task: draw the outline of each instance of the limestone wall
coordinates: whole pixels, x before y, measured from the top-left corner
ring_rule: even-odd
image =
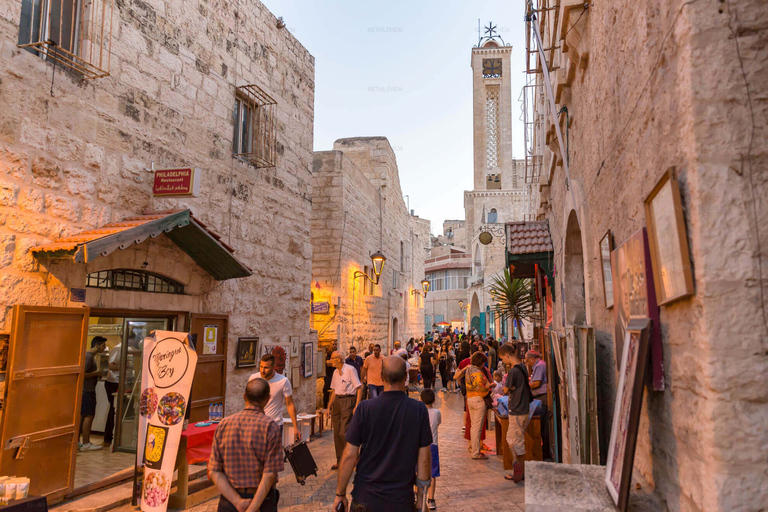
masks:
[[[180,0],[115,1],[110,77],[85,81],[58,66],[51,95],[52,64],[17,47],[21,1],[0,0],[0,325],[10,328],[9,308],[14,304],[66,306],[68,286],[85,287],[85,271],[100,265],[148,263],[147,270],[161,272],[187,284],[200,295],[172,296],[133,292],[87,292],[90,306],[173,309],[229,314],[227,413],[241,409],[243,388],[251,370],[235,370],[234,352],[238,336],[259,336],[261,340],[286,342],[292,334],[310,342],[309,313],[312,244],[310,240],[311,192],[310,180],[314,106],[314,58],[287,30],[277,28],[277,19],[258,0],[184,2]],[[174,208],[191,208],[194,214],[236,251],[236,255],[255,272],[252,277],[215,283],[162,236],[83,267],[64,269],[58,264],[41,265],[29,256],[28,248],[148,210],[164,210]],[[236,85],[257,84],[276,100],[277,167],[261,170],[232,156],[233,118]],[[154,162],[156,168],[195,165],[203,170],[200,198],[162,199],[152,197],[152,173],[146,170]],[[314,408],[314,382],[310,378],[295,391],[299,410]]]
[[[570,166],[572,190],[566,190],[563,168],[552,165],[553,173],[543,177],[534,205],[544,204],[540,214],[549,218],[555,251],[557,293],[567,274],[566,223],[576,206],[581,223],[580,240],[584,255],[584,318],[597,330],[603,437],[609,436],[615,386],[613,311],[604,309],[598,242],[609,228],[617,246],[647,223],[642,203],[663,173],[673,165],[677,170],[695,282],[695,295],[660,308],[666,391],[646,393],[639,430],[635,466],[670,511],[760,511],[768,500],[765,423],[768,419],[768,389],[764,377],[768,369],[766,307],[768,257],[765,248],[768,237],[766,195],[768,84],[768,13],[764,1],[724,2],[705,0],[691,2],[654,0],[642,4],[610,5],[593,4],[564,41],[563,52],[554,59],[560,70],[552,75],[560,106],[567,106],[570,117]],[[570,27],[583,10],[583,3],[563,2],[571,17],[559,20]],[[556,328],[562,329],[562,297],[556,299],[554,316]]]
[[[421,289],[420,281],[424,278],[424,258],[429,245],[430,221],[409,215],[402,197],[394,153],[385,137],[342,139],[335,143],[333,151],[315,152],[314,170],[317,187],[314,192],[312,220],[313,260],[313,295],[315,301],[332,303],[330,315],[313,315],[313,326],[319,333],[322,345],[336,340],[343,351],[353,344],[359,348],[370,343],[380,343],[385,351],[392,346],[393,338],[402,340],[423,335],[424,315],[422,298],[410,292]],[[366,291],[365,278],[354,278],[354,273],[371,266],[370,255],[380,249],[386,258],[379,284],[372,292]]]

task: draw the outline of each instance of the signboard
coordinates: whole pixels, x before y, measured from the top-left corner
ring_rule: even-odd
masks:
[[[86,299],[86,289],[82,288],[72,288],[70,292],[70,301],[73,302],[84,303]]]
[[[144,480],[140,497],[141,509],[145,512],[166,512],[177,453],[179,446],[185,413],[189,402],[190,391],[197,363],[197,354],[189,345],[187,333],[164,331],[154,331],[152,336],[145,338],[142,364],[141,393],[139,403],[140,418],[138,436],[137,465],[145,465]]]
[[[204,336],[203,355],[215,355],[217,352],[217,335],[218,327],[215,325],[205,325],[204,328]]]
[[[330,302],[312,302],[312,314],[319,315],[325,315],[330,314]]]
[[[185,196],[198,197],[200,186],[200,168],[179,168],[177,169],[159,169],[155,171],[153,189],[153,196]]]

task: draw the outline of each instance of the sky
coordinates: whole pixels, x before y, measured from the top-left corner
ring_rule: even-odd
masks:
[[[484,27],[492,20],[504,42],[513,45],[512,68],[513,151],[516,158],[523,155],[523,131],[518,98],[525,81],[523,0],[492,1],[488,0],[262,0],[273,14],[284,19],[287,28],[315,58],[315,96],[314,147],[316,151],[332,149],[333,142],[339,138],[362,136],[387,136],[396,154],[402,190],[410,207],[418,216],[431,220],[433,234],[441,234],[443,219],[464,219],[463,191],[472,189],[473,164],[471,48],[478,43],[478,17]]]

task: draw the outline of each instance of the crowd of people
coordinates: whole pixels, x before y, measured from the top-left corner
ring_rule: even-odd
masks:
[[[339,471],[334,510],[365,512],[436,509],[435,490],[440,471],[439,438],[440,410],[434,407],[437,392],[463,394],[465,407],[464,437],[468,440],[471,460],[486,460],[488,448],[484,443],[488,409],[503,402],[508,413],[509,425],[506,439],[514,456],[513,472],[503,478],[517,483],[524,480],[525,431],[534,398],[541,398],[536,412],[546,418],[546,365],[536,351],[528,351],[523,362],[519,359],[516,340],[497,340],[472,333],[446,330],[427,333],[423,338],[409,340],[404,347],[398,340],[387,357],[379,344],[370,344],[361,357],[355,347],[348,347],[346,354],[333,345],[327,354],[323,402],[331,418],[336,459],[331,469]],[[277,473],[282,470],[282,406],[287,402],[294,406],[285,389],[291,389],[269,369],[275,363],[265,355],[258,374],[252,375],[245,392],[246,409],[227,418],[217,428],[208,473],[222,494],[218,512],[276,511],[279,497],[276,487]],[[544,459],[548,458],[549,441],[542,421]],[[347,497],[347,486],[355,472],[351,504]],[[420,400],[410,399],[408,391],[419,391]],[[293,422],[296,410],[289,410]]]

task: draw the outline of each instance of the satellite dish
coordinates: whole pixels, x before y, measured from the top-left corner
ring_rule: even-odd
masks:
[[[487,245],[491,243],[493,239],[493,237],[490,232],[485,231],[481,233],[480,232],[479,239],[480,243],[484,245]]]

